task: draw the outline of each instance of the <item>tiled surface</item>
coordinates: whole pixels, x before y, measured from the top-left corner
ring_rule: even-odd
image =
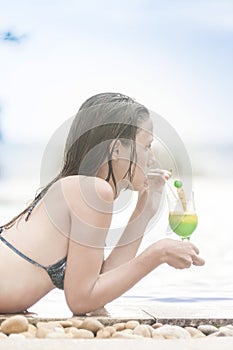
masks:
[[[189,325],[197,325],[201,323],[206,323],[218,325],[233,324],[233,302],[220,302],[216,303],[210,302],[208,303],[159,303],[151,305],[140,305],[136,306],[130,305],[129,306],[123,305],[108,304],[107,307],[89,315],[97,318],[105,324],[112,324],[119,321],[124,321],[134,319],[142,321],[150,324],[155,322],[168,323],[182,326]],[[29,314],[26,315],[32,323],[36,323],[38,320],[67,319],[67,314],[58,314],[51,318],[51,314]],[[11,315],[0,315],[0,321],[4,319]],[[72,317],[71,313],[68,317]]]

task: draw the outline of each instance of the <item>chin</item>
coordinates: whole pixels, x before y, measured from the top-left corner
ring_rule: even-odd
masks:
[[[133,191],[139,192],[140,191],[145,190],[145,186],[143,181],[139,182],[136,183],[134,182],[131,184],[130,185],[128,188]]]

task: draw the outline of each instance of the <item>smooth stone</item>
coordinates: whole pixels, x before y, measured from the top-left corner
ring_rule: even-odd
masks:
[[[72,326],[77,328],[79,328],[77,329],[82,328],[83,320],[77,319],[70,319],[68,320],[72,322]]]
[[[25,332],[19,333],[25,336],[25,338],[27,338],[31,339],[36,337],[36,335],[31,332],[27,331]]]
[[[35,335],[37,331],[37,327],[31,324],[29,324],[28,327],[28,332],[30,332],[30,333]]]
[[[54,331],[58,333],[65,333],[65,332],[64,328],[56,327],[54,327]]]
[[[62,320],[58,322],[63,328],[64,326],[64,328],[73,326],[73,324],[71,320]],[[82,321],[81,322],[82,324]]]
[[[159,328],[159,327],[163,326],[163,324],[158,322],[158,323],[151,324],[153,325],[151,326],[155,329]]]
[[[210,335],[211,334],[218,331],[218,328],[212,325],[211,325],[205,324],[207,325],[199,325],[197,329],[198,329],[203,333],[206,335]]]
[[[52,331],[54,330],[50,328],[46,328],[40,327],[42,328],[38,328],[36,332],[36,338],[40,338],[42,339],[46,337],[48,333],[54,332]]]
[[[111,334],[112,337],[112,333],[113,335],[116,331],[116,329],[112,326],[107,326],[103,329],[107,331]]]
[[[229,325],[224,326],[226,327],[233,330],[233,325],[229,324]]]
[[[216,335],[220,337],[223,336],[228,336],[232,337],[233,335],[233,329],[231,329],[227,327],[220,327],[218,333],[217,331],[218,335]]]
[[[1,332],[6,333],[4,334],[19,333],[29,330],[28,329],[29,324],[27,318],[21,315],[14,315],[16,316],[12,316],[5,320],[1,323]]]
[[[181,327],[173,325],[163,325],[163,326],[153,330],[152,338],[155,335],[160,335],[167,339],[176,339],[174,338],[183,339],[190,339],[191,337],[190,333],[188,331]]]
[[[219,336],[219,332],[215,332],[213,333],[212,333],[207,336],[208,338],[217,337]]]
[[[131,334],[125,333],[121,331],[119,331],[115,332],[112,336],[112,338],[117,339],[133,339],[138,338],[136,339],[141,338],[142,340],[142,337],[138,335],[134,334]]]
[[[37,326],[38,330],[40,328],[45,328],[54,330],[56,328],[60,328],[62,329],[63,327],[58,322],[54,321],[47,322],[41,321],[39,322],[38,322],[36,326]]]
[[[147,338],[151,338],[152,334],[152,331],[154,331],[153,327],[151,332],[150,328],[146,325],[139,325],[133,330],[133,334],[139,335]]]
[[[113,324],[113,326],[116,330],[117,331],[121,331],[125,329],[126,323],[122,322],[118,322],[118,323]]]
[[[127,321],[125,324],[125,328],[128,329],[134,329],[141,324],[137,321],[135,320],[129,320],[131,321]]]
[[[82,329],[85,329],[94,333],[95,333],[99,330],[105,327],[104,326],[100,321],[99,321],[95,319],[89,317],[89,318],[84,319],[84,320],[82,324]]]
[[[101,339],[107,338],[111,338],[111,334],[108,330],[104,329],[101,329],[97,332],[96,337],[97,338],[103,338]]]
[[[205,334],[203,333],[198,329],[194,327],[185,327],[184,329],[188,331],[192,337],[193,338],[200,338],[205,337]]]
[[[71,333],[76,331],[77,329],[77,328],[73,326],[71,327],[66,327],[64,331],[66,333]]]
[[[72,331],[72,334],[73,338],[78,338],[89,339],[94,338],[94,335],[92,331],[85,329],[76,329],[76,332]]]

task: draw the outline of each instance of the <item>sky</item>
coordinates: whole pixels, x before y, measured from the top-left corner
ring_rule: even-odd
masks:
[[[112,0],[68,0],[10,0],[6,1],[0,0],[0,92],[1,122],[5,140],[12,142],[37,142],[46,141],[63,122],[75,114],[82,103],[89,97],[99,92],[110,91],[121,92],[134,98],[166,119],[176,130],[186,143],[201,144],[227,144],[232,142],[233,128],[232,118],[233,102],[232,96],[233,50],[233,0]],[[21,38],[17,41],[5,41],[2,36],[8,31]]]

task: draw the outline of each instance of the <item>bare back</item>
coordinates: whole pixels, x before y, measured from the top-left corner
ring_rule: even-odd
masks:
[[[55,263],[59,260],[67,255],[69,231],[70,227],[70,218],[67,204],[66,204],[62,195],[62,188],[59,182],[53,185],[46,194],[33,210],[27,222],[25,220],[26,214],[18,220],[11,228],[3,230],[2,236],[17,249],[24,254],[42,265],[47,266]],[[0,241],[0,312],[11,312],[11,306],[13,311],[21,311],[33,304],[45,294],[55,287],[46,271],[30,263],[17,254]],[[63,226],[59,228],[59,219]],[[18,310],[14,309],[17,304]]]

